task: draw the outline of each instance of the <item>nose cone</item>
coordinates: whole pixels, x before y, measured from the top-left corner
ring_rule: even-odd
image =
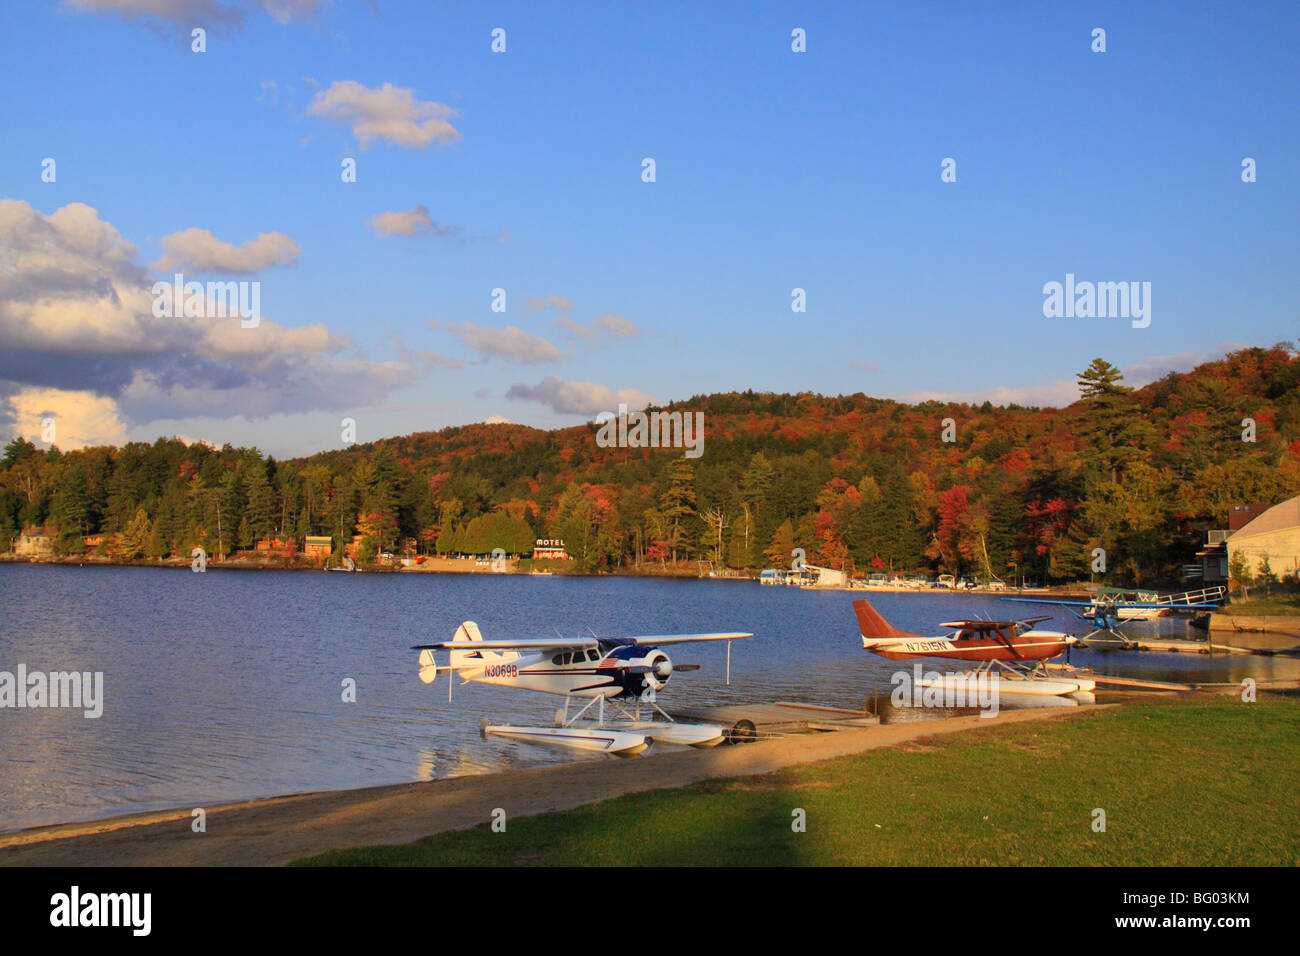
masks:
[[[653,666],[653,672],[656,677],[661,680],[667,680],[673,672],[673,667],[671,661],[666,657],[657,660]]]

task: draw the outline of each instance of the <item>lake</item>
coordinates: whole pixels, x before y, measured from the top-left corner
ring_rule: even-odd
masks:
[[[449,705],[445,674],[429,687],[418,681],[415,643],[449,638],[462,620],[478,621],[485,638],[746,630],[758,637],[733,644],[731,687],[724,685],[725,644],[673,648],[674,662],[702,664],[701,671],[673,676],[664,703],[704,705],[762,699],[858,707],[875,693],[887,697],[899,665],[863,652],[849,602],[860,594],[759,586],[756,582],[553,576],[278,572],[0,564],[0,669],[103,671],[104,715],[87,720],[78,709],[0,709],[0,830],[177,806],[192,807],[284,793],[375,785],[585,759],[608,759],[479,736],[480,720],[547,724],[562,698],[459,683]],[[1222,681],[1297,675],[1294,659],[1076,652],[1073,660],[1104,672],[1168,679]],[[870,599],[892,623],[906,630],[935,634],[938,622],[957,616],[1003,617],[1050,612],[988,596],[872,593]],[[1083,634],[1085,624],[1060,609],[1046,626]],[[342,702],[342,681],[356,680],[356,703]],[[1165,620],[1155,624],[1166,634],[1183,625]]]

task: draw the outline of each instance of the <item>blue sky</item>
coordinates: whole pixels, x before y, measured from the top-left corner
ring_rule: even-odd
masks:
[[[16,202],[0,220],[0,243],[18,272],[0,290],[0,429],[28,434],[44,416],[66,425],[61,445],[172,434],[255,445],[281,456],[340,446],[340,419],[354,417],[360,440],[499,417],[544,427],[579,423],[623,397],[668,400],[733,389],[1068,402],[1074,373],[1102,354],[1140,382],[1240,346],[1297,338],[1297,68],[1300,10],[1294,3],[1210,4],[452,4],[229,0],[81,0],[5,7],[0,14],[5,83],[0,197]],[[186,278],[260,281],[264,326],[237,332],[124,323],[138,302],[125,292],[162,274],[163,238],[206,229],[208,257],[277,232],[298,250],[289,263],[230,274],[198,256]],[[1152,324],[1140,330],[1123,318],[1044,318],[1042,286],[1069,273],[1082,280],[1151,282]],[[362,147],[358,111],[330,114],[320,103],[341,98],[350,83],[381,113],[403,96],[451,125],[457,138],[420,145],[381,136]],[[380,236],[370,217],[424,208],[426,229]],[[89,276],[81,290],[42,295],[49,243],[64,276]],[[111,229],[136,250],[101,267],[88,238]],[[190,52],[190,28],[207,24],[207,52]],[[72,203],[95,209],[54,223],[47,218]],[[357,159],[357,183],[340,182],[342,158]],[[1241,182],[1242,158],[1257,160],[1258,182]],[[806,289],[807,313],[791,313],[792,288]],[[957,160],[957,182],[940,182],[943,158]],[[490,311],[492,289],[506,289],[507,312]],[[642,158],[655,158],[657,182],[641,182]],[[791,52],[793,28],[807,31],[807,53]],[[494,27],[506,29],[506,53],[490,51]],[[1106,53],[1091,52],[1093,28],[1106,29]],[[57,160],[56,182],[41,182],[44,157]],[[553,295],[569,306],[529,307]]]

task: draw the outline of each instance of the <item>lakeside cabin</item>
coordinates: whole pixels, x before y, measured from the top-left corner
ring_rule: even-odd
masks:
[[[332,551],[332,538],[328,536],[309,536],[305,537],[303,552],[309,558],[328,558]]]
[[[15,554],[32,557],[47,557],[52,555],[54,535],[52,529],[47,526],[27,526],[22,531],[14,548]]]

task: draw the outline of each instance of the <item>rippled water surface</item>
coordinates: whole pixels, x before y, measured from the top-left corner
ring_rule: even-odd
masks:
[[[751,700],[786,700],[855,707],[874,693],[888,693],[897,664],[863,653],[846,592],[817,592],[728,581],[475,575],[208,571],[0,564],[0,669],[103,671],[104,716],[86,720],[78,710],[0,709],[0,829],[285,793],[416,780],[579,759],[598,759],[478,735],[481,719],[546,724],[561,698],[478,685],[457,685],[450,705],[444,675],[431,687],[418,682],[412,643],[449,638],[461,620],[476,620],[487,638],[565,636],[731,630],[754,631],[758,638],[733,645],[732,685],[724,686],[724,645],[673,648],[675,662],[702,664],[701,671],[674,676],[664,701],[700,705]],[[1105,673],[1200,681],[1295,675],[1294,659],[1076,652],[1073,659]],[[981,595],[881,593],[870,598],[893,623],[907,630],[935,634],[938,622],[957,616],[1011,616],[1052,612]],[[1080,634],[1088,628],[1062,611],[1050,626]],[[341,701],[343,679],[356,679],[357,703]],[[1168,633],[1180,623],[1150,625]]]

